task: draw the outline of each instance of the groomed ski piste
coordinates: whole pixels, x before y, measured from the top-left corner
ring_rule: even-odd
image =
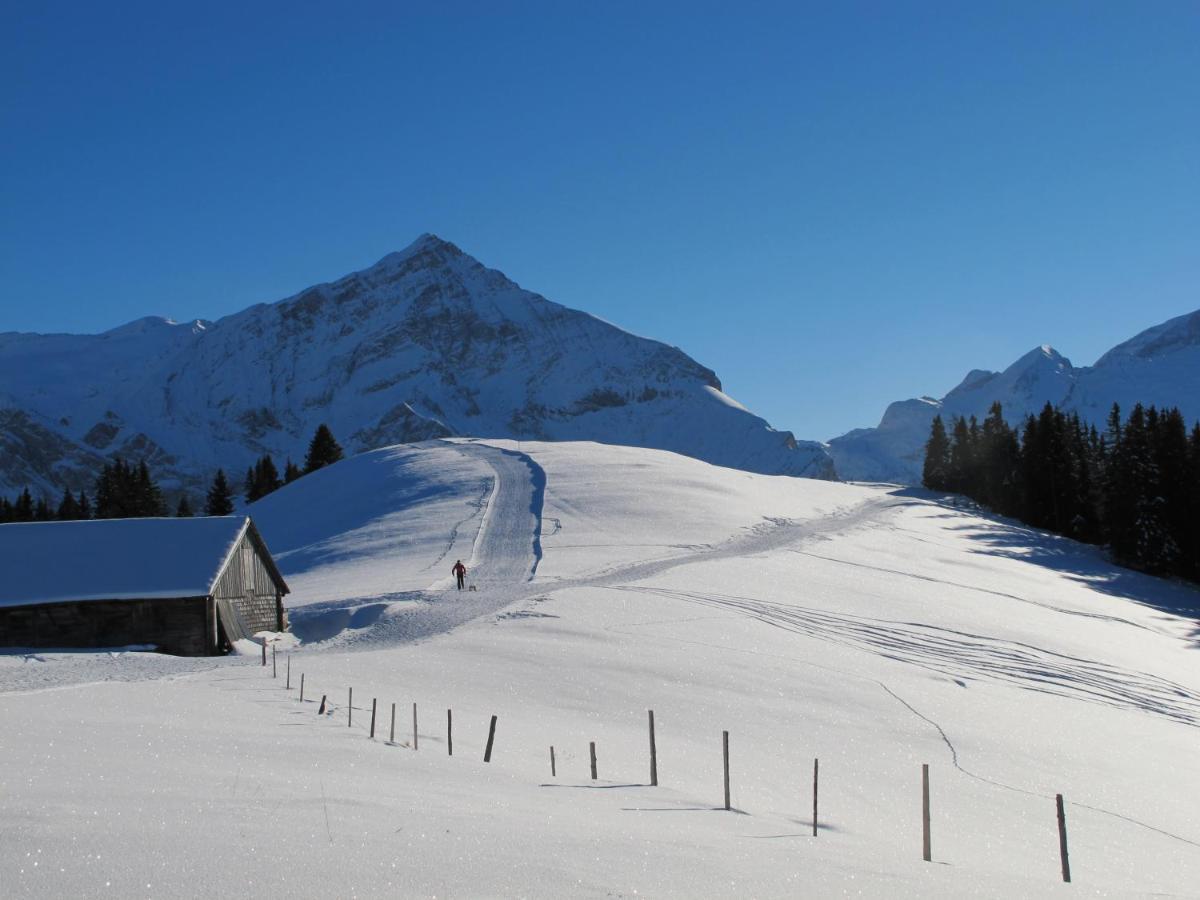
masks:
[[[456,440],[375,450],[309,475],[249,508],[291,586],[290,618],[300,645],[280,644],[277,679],[253,656],[193,660],[137,652],[4,654],[0,660],[0,890],[3,897],[390,896],[911,897],[1200,896],[1200,591],[1111,566],[1096,549],[1042,534],[919,490],[753,475],[664,452],[593,444]],[[1064,794],[1073,883],[1061,882],[1055,794]],[[932,862],[922,861],[921,764],[930,767]],[[659,786],[650,786],[647,715],[655,711]],[[729,731],[731,811],[724,810],[722,732]],[[812,837],[812,760],[820,758],[818,837]],[[461,558],[475,590],[455,591],[450,569]],[[482,760],[491,716],[498,717],[491,762]],[[453,709],[453,755],[447,754],[446,709]],[[379,701],[375,737],[368,738],[372,700]],[[596,745],[598,779],[591,780],[589,742]],[[418,747],[413,748],[412,703],[418,704]]]

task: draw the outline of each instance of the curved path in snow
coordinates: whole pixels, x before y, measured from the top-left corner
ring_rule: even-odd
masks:
[[[474,442],[451,444],[458,452],[478,458],[487,463],[495,473],[492,491],[487,501],[471,558],[468,562],[470,581],[480,588],[505,588],[531,581],[541,557],[540,532],[546,480],[545,471],[527,455]],[[431,589],[446,587],[453,589],[451,579],[435,582]]]
[[[468,583],[477,589],[458,591],[450,574],[451,558],[443,560],[446,573],[423,591],[387,597],[364,598],[359,604],[376,612],[363,627],[346,629],[330,639],[330,643],[356,649],[370,649],[432,637],[478,618],[495,613],[532,593],[532,580],[541,558],[540,531],[546,481],[545,471],[527,455],[477,442],[447,443],[456,451],[484,461],[494,472],[493,486],[485,504],[470,559],[463,559],[468,568]],[[353,603],[330,602],[333,613],[344,617]],[[404,604],[385,613],[390,601]]]

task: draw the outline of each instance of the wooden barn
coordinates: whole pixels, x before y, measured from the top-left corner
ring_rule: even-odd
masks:
[[[246,516],[125,519],[0,524],[0,647],[78,648],[150,645],[165,653],[193,656],[225,653],[234,641],[260,632],[286,629],[282,598],[289,590],[254,523]]]

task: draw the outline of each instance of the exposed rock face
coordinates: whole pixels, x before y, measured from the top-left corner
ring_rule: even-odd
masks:
[[[316,425],[326,421],[350,451],[451,435],[596,441],[672,450],[722,465],[775,474],[833,478],[832,462],[822,445],[779,432],[723,394],[715,374],[674,347],[633,335],[523,289],[447,242],[428,234],[371,267],[273,304],[258,305],[214,323],[143,319],[98,336],[0,334],[0,409],[21,427],[0,437],[7,451],[0,463],[0,488],[10,492],[26,484],[53,493],[73,480],[84,484],[107,456],[145,457],[170,486],[201,486],[219,465],[236,477],[262,453],[299,460]]]

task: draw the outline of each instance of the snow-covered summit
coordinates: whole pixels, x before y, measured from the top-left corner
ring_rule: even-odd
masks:
[[[1200,347],[1200,310],[1177,317],[1145,330],[1129,340],[1113,348],[1101,357],[1096,364],[1098,368],[1116,364],[1120,359],[1134,357],[1142,359],[1150,359],[1193,348]]]
[[[350,451],[451,435],[596,441],[671,450],[725,466],[765,473],[833,477],[832,463],[824,446],[781,432],[722,394],[717,375],[675,347],[641,337],[532,293],[435,235],[425,234],[405,248],[335,281],[318,284],[276,303],[256,305],[215,322],[177,324],[160,317],[143,318],[100,335],[0,335],[0,416],[6,417],[0,491],[30,486],[52,492],[89,485],[98,465],[115,454],[146,458],[168,481],[199,486],[217,466],[240,473],[262,453],[298,459],[317,424],[325,421]]]
[[[983,417],[994,402],[1000,403],[1009,422],[1014,423],[1050,404],[1101,424],[1115,401],[1125,410],[1137,403],[1179,407],[1189,422],[1200,418],[1200,310],[1152,327],[1105,353],[1094,366],[1078,368],[1048,343],[1035,347],[1002,372],[975,369],[939,401],[909,400],[890,404],[877,428],[856,429],[829,442],[839,474],[845,479],[919,483],[925,444],[933,417]]]

